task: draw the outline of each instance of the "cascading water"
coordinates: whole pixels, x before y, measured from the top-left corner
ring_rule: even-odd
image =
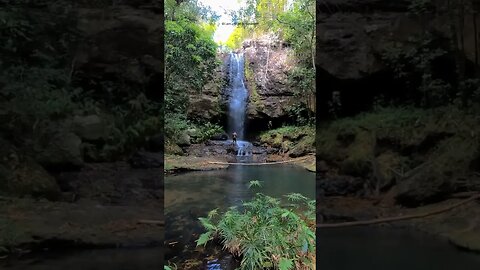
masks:
[[[247,103],[248,93],[244,83],[244,59],[243,54],[235,53],[230,53],[230,86],[231,96],[229,104],[229,129],[231,135],[235,131],[237,134],[237,138],[240,140],[244,139],[244,134],[245,130],[244,128],[246,112],[246,107]]]
[[[244,81],[244,58],[243,53],[231,53],[230,56],[230,71],[229,69],[230,89],[231,95],[229,103],[229,134],[237,133],[237,145],[238,149],[237,154],[237,159],[244,159],[242,157],[247,157],[252,156],[252,150],[253,146],[250,142],[244,141],[245,137],[245,123],[248,93]],[[244,162],[248,160],[240,160]]]

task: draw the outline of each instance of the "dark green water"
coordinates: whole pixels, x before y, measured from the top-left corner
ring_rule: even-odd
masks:
[[[367,270],[480,270],[480,255],[459,250],[443,239],[419,232],[401,229],[370,227],[355,228],[329,229],[317,230],[317,267],[322,270]]]
[[[47,252],[43,254],[36,254],[32,256],[25,255],[22,259],[8,260],[0,262],[0,269],[17,270],[109,270],[159,270],[163,269],[163,252],[161,248],[151,248],[149,249],[125,249],[97,250],[70,252]]]
[[[166,260],[177,263],[185,262],[187,260],[195,260],[204,263],[195,269],[230,269],[222,263],[222,253],[214,250],[207,250],[200,252],[195,250],[195,241],[204,231],[197,218],[206,216],[209,211],[216,208],[225,209],[231,206],[239,206],[243,201],[251,199],[256,191],[275,197],[281,197],[289,193],[300,193],[312,199],[315,199],[315,174],[301,168],[285,165],[273,165],[269,166],[232,166],[228,169],[208,172],[195,172],[165,177],[165,209],[166,229],[165,233],[166,245]],[[252,180],[259,180],[262,184],[261,189],[249,190],[248,183]],[[219,264],[214,267],[207,267],[208,256],[218,259]]]

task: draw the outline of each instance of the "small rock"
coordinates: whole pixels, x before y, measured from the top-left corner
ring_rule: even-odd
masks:
[[[67,168],[78,168],[84,166],[82,149],[81,145],[82,143],[81,139],[73,133],[69,132],[61,132],[54,135],[44,144],[38,147],[37,152],[36,160],[43,166],[53,170],[63,170]]]
[[[177,145],[181,147],[186,146],[190,146],[191,144],[191,139],[189,135],[185,132],[184,133],[180,135],[176,142]]]
[[[91,115],[87,116],[76,116],[73,121],[75,133],[81,138],[87,140],[97,140],[105,138],[107,133],[105,124],[103,120],[97,115]]]
[[[210,140],[219,141],[223,141],[228,140],[228,135],[225,133],[219,133],[221,134],[216,134],[211,137]]]
[[[0,193],[7,193],[10,195],[25,196],[29,196],[41,198],[46,198],[50,200],[57,200],[60,196],[60,189],[55,178],[48,173],[43,167],[38,164],[32,159],[19,151],[12,145],[8,142],[0,138]]]

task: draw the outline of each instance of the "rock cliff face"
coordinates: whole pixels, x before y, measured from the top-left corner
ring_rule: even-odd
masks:
[[[400,24],[406,17],[407,6],[404,1],[399,1],[394,5],[389,1],[370,0],[366,1],[344,0],[317,1],[318,14],[316,26],[317,42],[316,60],[317,68],[317,87],[323,90],[318,92],[318,108],[321,114],[326,114],[328,110],[328,103],[332,98],[333,92],[340,91],[342,107],[347,108],[354,113],[363,109],[365,105],[370,104],[374,95],[380,92],[392,79],[391,74],[381,74],[387,76],[378,76],[385,71],[385,67],[380,59],[379,54],[384,43],[394,37],[399,37],[401,32]],[[410,30],[415,30],[416,26],[410,26],[407,35],[412,34]]]
[[[205,85],[200,93],[195,92],[189,95],[189,99],[190,105],[188,109],[188,113],[189,119],[202,119],[207,121],[226,125],[227,105],[227,101],[228,97],[224,91],[226,89],[226,85],[228,81],[227,67],[228,59],[228,55],[223,53],[218,55],[218,57],[223,63],[215,70],[213,79]]]
[[[372,103],[375,95],[389,89],[389,93],[401,92],[393,83],[393,75],[386,67],[380,56],[390,41],[405,42],[410,38],[422,33],[423,29],[433,31],[448,39],[450,35],[447,15],[441,15],[446,12],[440,8],[435,14],[418,16],[412,15],[409,11],[410,1],[402,0],[397,1],[379,0],[326,0],[317,2],[318,13],[316,25],[317,43],[316,59],[317,71],[317,88],[322,90],[317,93],[317,102],[320,114],[325,114],[328,110],[328,103],[332,98],[333,92],[339,91],[343,108],[347,108],[346,114],[353,114],[368,108]],[[463,35],[465,42],[465,54],[467,59],[473,62],[475,61],[475,33],[473,29],[473,15],[465,14],[465,27]],[[444,0],[432,1],[437,8],[445,4]],[[479,17],[476,24],[480,23]]]
[[[288,82],[288,74],[295,65],[295,60],[292,56],[292,51],[281,40],[261,38],[252,40],[246,40],[240,50],[244,55],[245,84],[249,93],[249,99],[247,109],[247,119],[250,132],[254,132],[267,129],[268,121],[272,121],[274,125],[283,122],[288,116],[288,108],[296,102],[293,89]],[[227,125],[227,119],[228,101],[231,94],[228,87],[230,64],[229,53],[221,53],[217,56],[223,63],[215,72],[213,80],[205,85],[201,93],[191,93],[189,97],[190,105],[188,112],[190,119],[202,119]]]
[[[249,93],[249,101],[247,111],[247,117],[250,122],[250,126],[263,126],[264,130],[267,126],[268,121],[277,122],[283,121],[287,116],[288,110],[290,106],[296,103],[293,90],[288,82],[288,74],[295,65],[295,60],[292,56],[292,50],[287,47],[281,40],[264,38],[249,40],[245,41],[241,50],[244,54],[245,58],[245,77],[246,83]]]
[[[93,88],[97,87],[95,82],[108,79],[114,81],[122,81],[126,85],[145,89],[148,97],[155,100],[159,100],[163,98],[161,91],[164,79],[163,72],[163,15],[157,13],[159,9],[149,6],[139,8],[126,5],[106,9],[90,8],[81,8],[78,12],[78,27],[83,37],[83,41],[78,48],[74,62],[79,79],[84,80],[82,84],[89,85]],[[123,89],[112,89],[112,96],[123,97],[122,90],[126,91],[130,87]],[[142,1],[132,1],[136,3]]]

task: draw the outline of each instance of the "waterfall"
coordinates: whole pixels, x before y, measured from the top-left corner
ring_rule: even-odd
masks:
[[[232,134],[236,131],[238,140],[236,146],[238,147],[237,154],[237,160],[245,162],[250,160],[253,153],[253,146],[250,142],[244,141],[245,137],[245,122],[247,105],[248,93],[244,81],[244,57],[243,53],[231,53],[230,58],[229,83],[230,87],[229,114],[229,133]]]
[[[245,135],[245,124],[246,112],[248,93],[244,83],[244,60],[243,53],[230,53],[230,72],[229,76],[230,82],[230,91],[231,95],[229,105],[229,133],[237,132],[237,140],[243,140]]]

